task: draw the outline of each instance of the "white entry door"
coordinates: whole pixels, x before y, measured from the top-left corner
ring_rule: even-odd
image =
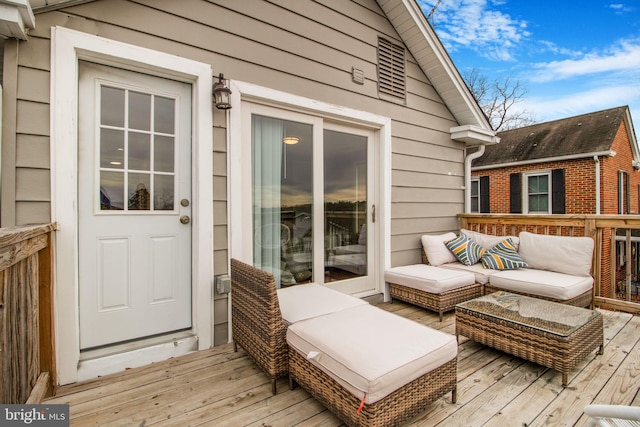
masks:
[[[80,348],[84,350],[190,328],[192,324],[191,288],[191,85],[180,82],[86,62],[80,62],[79,111],[78,217]]]

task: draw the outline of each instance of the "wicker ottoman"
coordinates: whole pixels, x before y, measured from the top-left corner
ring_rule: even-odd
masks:
[[[483,292],[482,284],[475,283],[475,277],[473,273],[441,268],[423,264],[416,264],[391,268],[385,271],[385,281],[389,283],[390,294],[392,299],[398,299],[439,313],[440,322],[444,311],[454,310],[456,304],[481,296]]]
[[[290,326],[287,331],[287,342],[289,346],[289,372],[291,384],[298,383],[348,425],[355,426],[380,426],[397,425],[423,411],[429,404],[451,391],[453,403],[456,399],[457,342],[454,336],[424,326],[417,323],[369,305],[365,305],[298,322]]]

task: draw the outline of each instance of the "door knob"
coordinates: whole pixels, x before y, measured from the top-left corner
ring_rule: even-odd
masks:
[[[180,218],[180,222],[183,224],[188,224],[190,221],[190,217],[187,215],[182,215]]]

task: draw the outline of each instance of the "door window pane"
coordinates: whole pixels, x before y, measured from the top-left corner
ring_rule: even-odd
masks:
[[[162,175],[154,174],[154,210],[174,210],[174,201],[175,197],[174,192],[174,175]]]
[[[334,131],[324,130],[324,185],[325,261],[327,269],[326,280],[333,281],[367,275],[367,231],[366,227],[367,217],[367,137]]]
[[[106,211],[119,210],[173,211],[175,207],[176,153],[175,125],[176,115],[176,100],[137,91],[103,86],[101,90],[100,107],[100,138],[99,142],[100,192],[100,210]],[[113,170],[121,171],[116,174]]]
[[[109,126],[122,127],[124,126],[125,96],[125,90],[106,86],[101,86],[101,100],[100,123],[102,125]]]
[[[129,173],[128,186],[128,210],[150,210],[150,174],[133,173]]]
[[[124,169],[124,132],[121,130],[105,129],[101,129],[100,134],[101,141],[100,142],[100,167],[105,168],[120,169]]]
[[[151,166],[150,153],[150,136],[149,134],[134,132],[129,132],[128,148],[129,146],[128,155],[128,169],[143,171],[149,171]]]
[[[157,96],[154,99],[154,131],[161,133],[173,134],[175,129],[175,100],[168,98]]]
[[[155,148],[154,149],[154,170],[162,172],[174,172],[174,160],[175,154],[174,137],[160,136],[156,135],[154,141]]]
[[[124,210],[124,173],[119,172],[102,171],[100,175],[100,200],[101,210]]]
[[[135,92],[129,92],[129,105],[128,116],[129,120],[128,124],[131,129],[144,130],[150,130],[151,116],[151,95]]]

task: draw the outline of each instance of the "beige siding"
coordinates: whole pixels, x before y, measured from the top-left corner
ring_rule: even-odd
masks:
[[[393,265],[420,261],[419,238],[421,234],[452,230],[458,226],[454,215],[463,209],[463,146],[450,140],[448,130],[457,123],[413,58],[407,54],[407,102],[391,102],[379,99],[377,91],[377,42],[380,35],[400,44],[399,37],[374,0],[272,1],[216,1],[101,0],[36,15],[37,25],[28,42],[19,44],[17,64],[7,61],[17,76],[17,93],[4,111],[15,110],[18,138],[2,165],[17,182],[7,181],[12,188],[3,191],[3,216],[6,202],[15,212],[16,222],[49,220],[48,187],[30,189],[31,184],[45,185],[41,176],[48,170],[49,101],[48,72],[50,65],[50,27],[57,25],[211,64],[215,75],[223,71],[226,78],[248,82],[305,97],[389,117],[392,121],[392,176],[391,261]],[[216,275],[227,273],[228,249],[226,124],[224,113],[214,112],[213,144],[214,262]],[[216,345],[227,339],[227,295],[216,295]],[[361,86],[351,81],[352,66],[364,71],[365,81]]]
[[[44,136],[19,134],[16,139],[16,168],[34,168],[49,169],[50,165],[49,138]]]

